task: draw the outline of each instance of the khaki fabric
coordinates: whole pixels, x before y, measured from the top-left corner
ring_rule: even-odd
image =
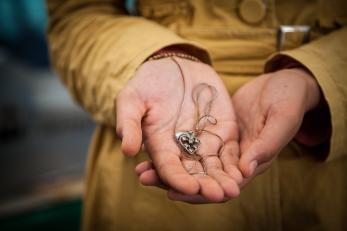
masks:
[[[48,37],[52,63],[74,99],[88,111],[98,123],[89,152],[88,168],[83,223],[84,230],[274,230],[345,230],[347,226],[347,129],[347,29],[347,2],[342,0],[325,1],[321,0],[304,1],[298,0],[260,0],[266,7],[265,18],[253,25],[244,20],[238,9],[241,1],[225,0],[206,1],[200,0],[137,0],[137,16],[130,16],[127,12],[124,1],[110,0],[47,0],[50,19]],[[155,51],[171,45],[179,45],[215,68],[222,78],[231,94],[240,86],[263,72],[277,69],[282,57],[290,57],[300,62],[314,74],[329,105],[333,130],[327,159],[318,158],[317,149],[308,149],[292,142],[282,151],[269,170],[249,184],[241,193],[240,197],[224,204],[192,205],[169,201],[162,190],[140,186],[134,171],[136,164],[148,157],[143,152],[134,158],[125,158],[120,151],[120,142],[116,136],[113,104],[117,94],[131,77],[142,62]],[[276,53],[276,34],[279,25],[308,25],[312,27],[311,42],[302,46],[302,34],[291,34],[286,40],[284,52]],[[252,9],[245,10],[252,14]]]

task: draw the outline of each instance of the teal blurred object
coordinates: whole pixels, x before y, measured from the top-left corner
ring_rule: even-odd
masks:
[[[36,34],[40,37],[44,37],[47,18],[45,11],[45,4],[44,0],[0,0],[0,39],[5,40],[15,40],[21,37],[27,31]]]
[[[13,216],[0,218],[0,231],[15,231],[20,230],[31,231],[48,230],[53,231],[57,230],[62,231],[76,231],[80,230],[81,213],[82,207],[82,203],[81,199],[76,199],[69,201],[49,206],[50,207],[39,209],[37,210],[15,215]]]
[[[136,5],[137,4],[137,0],[126,0],[125,2],[125,6],[127,10],[130,15],[135,15],[137,14]]]
[[[4,49],[5,51],[34,66],[48,66],[48,59],[47,48],[45,38],[45,31],[47,20],[45,5],[45,0],[0,0],[0,48]]]
[[[43,38],[45,35],[45,29],[47,24],[47,20],[46,9],[44,0],[0,0],[0,39],[5,40],[15,40],[23,35],[23,31],[29,31]],[[130,14],[136,14],[136,0],[126,0],[125,3],[127,9]]]
[[[45,34],[45,30],[48,21],[46,13],[45,0],[0,0],[0,48],[4,48],[8,52],[28,63],[34,66],[42,66],[47,67],[49,63]],[[125,0],[126,7],[130,15],[136,15],[136,0]]]

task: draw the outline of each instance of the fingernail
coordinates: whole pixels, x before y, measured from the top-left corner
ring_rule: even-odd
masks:
[[[253,174],[255,169],[257,166],[257,161],[255,160],[251,162],[249,166],[250,174],[251,176]]]

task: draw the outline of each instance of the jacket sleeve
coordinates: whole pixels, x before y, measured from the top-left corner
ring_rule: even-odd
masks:
[[[267,63],[265,67],[265,72],[270,72],[277,69],[283,59],[291,58],[305,66],[313,74],[317,81],[327,102],[330,112],[332,132],[330,139],[330,149],[327,158],[328,161],[336,159],[347,154],[346,144],[347,140],[347,54],[347,28],[342,28],[318,39],[308,44],[296,49],[283,52],[272,57]]]
[[[115,124],[114,101],[116,95],[143,62],[154,52],[168,46],[177,45],[203,61],[209,63],[209,57],[206,51],[194,43],[184,40],[168,29],[155,23],[140,17],[127,16],[123,0],[47,0],[47,5],[49,17],[49,24],[47,33],[52,64],[74,99],[88,111],[97,122],[112,126]]]

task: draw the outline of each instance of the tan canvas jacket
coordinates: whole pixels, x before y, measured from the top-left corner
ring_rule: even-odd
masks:
[[[49,46],[53,65],[74,99],[88,111],[99,124],[90,148],[83,225],[85,230],[258,230],[345,230],[347,225],[347,162],[347,2],[343,0],[324,1],[276,0],[138,0],[137,5],[137,16],[129,16],[123,0],[47,0],[50,19],[48,31]],[[161,48],[177,44],[184,46],[187,51],[213,66],[222,78],[231,94],[240,86],[263,72],[275,70],[284,56],[292,57],[311,71],[319,83],[330,110],[332,130],[328,154],[325,160],[317,159],[314,149],[309,149],[292,142],[283,151],[268,171],[254,180],[241,194],[239,198],[223,204],[204,205],[194,206],[168,200],[164,192],[157,189],[140,186],[134,172],[134,165],[147,156],[143,153],[134,159],[126,158],[120,153],[120,143],[115,134],[114,98],[145,59]],[[311,29],[309,43],[302,45],[303,34],[299,33],[287,34],[283,52],[276,53],[277,42],[276,37],[280,25],[308,25]]]

